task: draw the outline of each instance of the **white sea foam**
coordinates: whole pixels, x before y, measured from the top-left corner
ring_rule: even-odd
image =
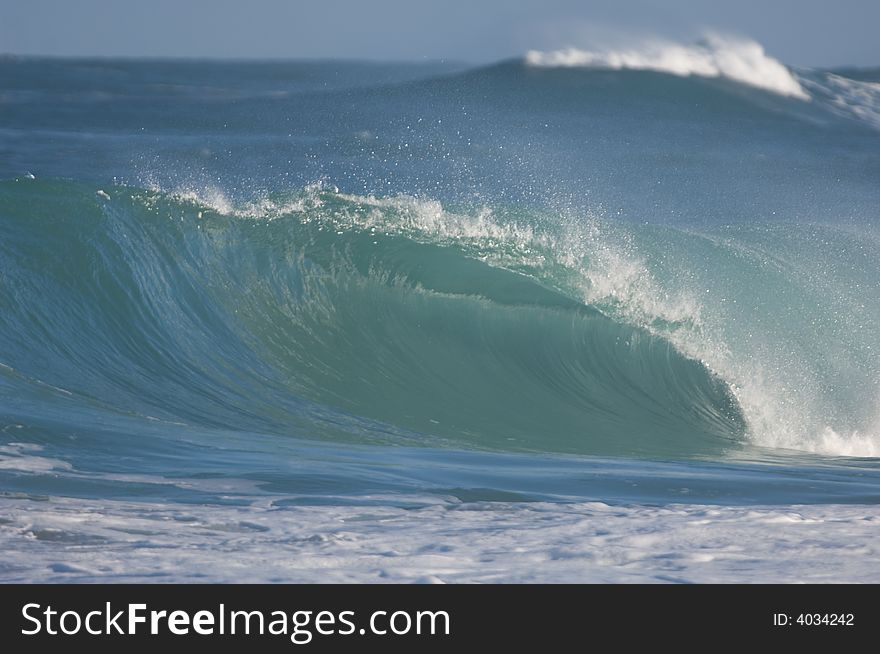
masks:
[[[844,76],[826,72],[823,76],[812,79],[804,79],[803,82],[817,97],[825,99],[828,107],[837,114],[855,118],[876,129],[880,129],[880,83],[852,79]]]
[[[750,40],[710,34],[697,44],[683,44],[661,40],[653,40],[628,49],[590,51],[573,48],[547,52],[532,50],[527,53],[526,61],[529,65],[543,67],[584,67],[614,69],[648,70],[683,76],[723,77],[782,95],[808,101],[810,97],[790,70],[777,60],[767,55],[763,47],[758,43]]]
[[[256,219],[271,219],[283,215],[315,207],[321,205],[320,194],[324,187],[318,183],[307,186],[301,195],[281,201],[275,201],[264,194],[243,202],[238,202],[220,187],[212,185],[185,184],[174,187],[169,191],[154,182],[149,182],[145,184],[152,193],[165,195],[177,201],[195,205],[203,210],[226,216]],[[142,198],[148,206],[154,204],[158,197]]]
[[[434,243],[454,243],[471,246],[487,255],[486,259],[499,263],[505,252],[516,251],[522,264],[531,253],[535,262],[541,258],[534,248],[551,245],[549,238],[529,225],[519,225],[497,220],[489,206],[470,212],[451,211],[436,200],[401,194],[386,197],[341,193],[337,188],[319,182],[307,185],[298,195],[275,198],[264,196],[242,202],[236,202],[220,188],[212,186],[202,187],[190,185],[174,188],[168,195],[175,200],[193,204],[204,210],[227,216],[249,219],[274,219],[283,216],[296,216],[304,223],[318,223],[341,233],[349,231],[370,231],[376,233],[407,236],[416,240],[429,240]],[[162,188],[152,184],[151,191],[162,193]],[[330,199],[337,201],[332,208],[324,207]],[[152,203],[156,198],[148,198],[147,202]]]
[[[880,582],[880,549],[876,537],[880,514],[878,506],[842,505],[762,507],[728,507],[679,504],[666,506],[612,506],[597,502],[565,503],[464,503],[434,495],[405,498],[368,497],[375,505],[283,506],[267,498],[248,506],[218,506],[62,498],[38,502],[24,497],[0,497],[0,544],[5,554],[0,576],[2,582],[150,582],[165,579],[204,582],[517,582]],[[401,500],[420,501],[422,508],[397,508]]]
[[[332,219],[342,228],[371,229],[387,233],[402,234],[420,239],[429,238],[434,242],[453,242],[496,250],[515,249],[520,254],[526,254],[537,246],[546,246],[549,242],[548,238],[529,225],[519,225],[497,220],[489,206],[472,212],[461,212],[449,211],[439,201],[404,195],[399,195],[386,198],[340,194],[339,198],[361,207],[370,207],[376,210],[363,213],[347,211],[335,214]]]
[[[40,452],[43,448],[39,445],[27,443],[12,443],[0,447],[0,470],[11,470],[36,474],[51,474],[57,471],[72,470],[71,464],[62,460],[40,456],[33,453]]]

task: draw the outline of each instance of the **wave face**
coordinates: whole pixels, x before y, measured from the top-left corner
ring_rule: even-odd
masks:
[[[753,43],[715,38],[694,46],[649,45],[624,52],[531,53],[524,59],[466,71],[445,67],[400,70],[362,64],[237,64],[12,60],[0,62],[5,123],[0,132],[0,365],[3,416],[17,425],[39,415],[45,441],[66,442],[56,425],[112,424],[149,442],[158,424],[222,444],[253,439],[512,451],[725,459],[753,450],[871,457],[880,454],[880,232],[880,169],[876,75],[870,71],[807,71],[786,68]]]
[[[7,184],[4,214],[15,222],[2,259],[9,280],[2,295],[5,375],[15,384],[48,383],[61,393],[115,412],[136,414],[199,426],[284,434],[293,423],[324,437],[363,440],[361,432],[334,428],[302,407],[317,405],[386,424],[400,432],[395,440],[495,448],[598,453],[687,454],[718,450],[744,437],[744,424],[737,403],[722,380],[646,328],[613,319],[565,288],[566,265],[554,252],[556,243],[526,227],[448,213],[438,203],[351,196],[316,188],[239,211],[182,196],[118,187],[105,197],[78,185],[36,182]]]

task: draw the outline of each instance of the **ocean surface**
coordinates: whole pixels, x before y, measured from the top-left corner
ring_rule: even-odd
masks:
[[[714,36],[695,44],[645,45],[622,51],[535,51],[491,65],[340,62],[225,62],[0,58],[0,548],[0,581],[488,581],[880,581],[880,70],[814,70],[787,67],[751,41]]]

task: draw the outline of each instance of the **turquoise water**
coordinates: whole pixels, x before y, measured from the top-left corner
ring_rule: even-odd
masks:
[[[880,492],[880,72],[791,70],[765,57],[745,76],[724,69],[669,72],[639,61],[619,69],[587,56],[536,54],[486,67],[445,64],[411,66],[337,62],[237,63],[5,59],[0,66],[0,487],[7,499],[51,508],[58,500],[246,507],[266,497],[280,505],[417,507],[435,502],[600,502],[625,506],[877,504]]]

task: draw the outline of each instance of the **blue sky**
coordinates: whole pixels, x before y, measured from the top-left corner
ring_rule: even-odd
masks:
[[[531,48],[588,47],[612,45],[653,36],[691,40],[707,29],[752,37],[786,63],[809,66],[880,65],[880,0],[727,0],[448,0],[428,2],[417,0],[137,0],[0,0],[0,51],[14,54],[160,56],[247,58],[361,58],[403,60],[446,59],[480,62],[518,55]]]

